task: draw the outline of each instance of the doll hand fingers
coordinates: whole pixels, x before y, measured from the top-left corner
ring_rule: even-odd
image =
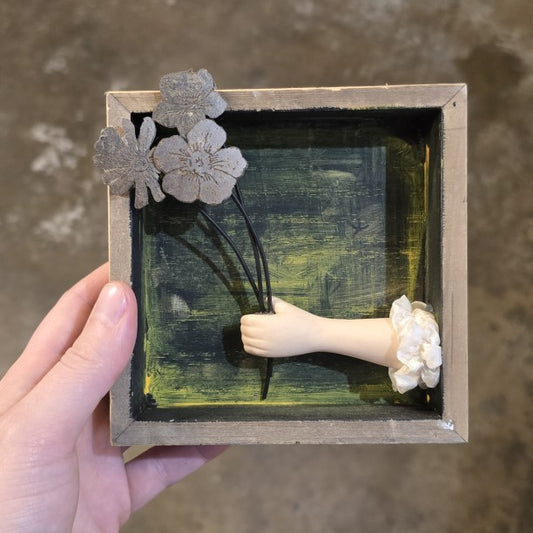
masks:
[[[268,315],[261,314],[257,313],[258,314],[251,314],[243,315],[240,320],[241,328],[245,327],[249,328],[260,327],[262,323],[264,318],[268,316]]]
[[[273,309],[276,314],[282,314],[290,312],[296,309],[298,309],[293,305],[281,299],[282,298],[273,297],[272,300],[273,305]]]
[[[244,340],[245,337],[249,339],[260,339],[268,337],[268,332],[259,324],[252,323],[252,325],[249,322],[242,324],[240,328],[241,332],[241,336]]]
[[[241,316],[240,322],[241,326],[241,330],[246,327],[252,327],[255,321],[254,319],[255,315],[251,314],[249,314]]]
[[[279,320],[279,316],[272,314],[268,314],[259,313],[255,314],[250,314],[242,316],[240,321],[241,325],[241,330],[244,328],[251,332],[253,329],[258,333],[256,334],[261,334],[261,332],[265,332],[272,327],[272,324]]]
[[[265,357],[269,357],[270,355],[268,351],[262,348],[254,346],[253,344],[244,343],[244,349],[249,355]]]
[[[247,353],[251,355],[266,356],[266,357],[270,356],[270,343],[268,339],[242,333],[241,337],[244,349]]]

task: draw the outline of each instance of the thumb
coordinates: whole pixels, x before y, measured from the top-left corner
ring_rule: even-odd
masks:
[[[23,402],[28,402],[35,419],[33,424],[66,445],[74,443],[91,414],[119,376],[129,360],[135,343],[137,315],[135,297],[132,290],[124,283],[109,283],[102,290],[81,334],[50,371],[26,397]]]
[[[295,309],[300,309],[295,306],[277,297],[273,297],[272,299],[273,307],[275,314],[281,314],[289,312]]]

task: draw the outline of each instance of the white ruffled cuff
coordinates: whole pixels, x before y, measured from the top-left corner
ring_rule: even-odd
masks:
[[[411,303],[405,295],[393,302],[390,313],[393,327],[398,337],[398,345],[397,358],[404,365],[398,369],[389,368],[389,374],[394,390],[403,393],[418,386],[422,388],[433,388],[438,384],[440,377],[440,367],[442,363],[439,330],[438,326],[430,307],[422,302],[415,302]]]

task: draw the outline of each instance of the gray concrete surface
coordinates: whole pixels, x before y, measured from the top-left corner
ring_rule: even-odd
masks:
[[[0,3],[0,280],[0,336],[1,342],[0,373],[4,372],[20,351],[37,322],[63,290],[106,257],[106,194],[91,164],[92,146],[104,122],[104,91],[111,89],[154,89],[162,73],[190,68],[208,67],[220,88],[421,83],[467,81],[470,88],[470,170],[469,174],[471,443],[458,446],[236,447],[161,496],[132,518],[124,532],[357,532],[390,531],[480,532],[533,530],[533,346],[532,282],[533,278],[533,75],[533,5],[529,0],[495,1],[297,0],[231,1],[181,0],[108,1],[29,0],[14,2]]]

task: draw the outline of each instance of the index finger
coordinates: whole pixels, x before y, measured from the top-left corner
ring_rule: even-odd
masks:
[[[109,264],[105,263],[66,291],[49,313],[45,317],[32,336],[21,356],[11,367],[0,382],[0,413],[16,403],[30,391],[54,365],[80,334],[85,324],[103,286],[107,283],[109,276]]]

